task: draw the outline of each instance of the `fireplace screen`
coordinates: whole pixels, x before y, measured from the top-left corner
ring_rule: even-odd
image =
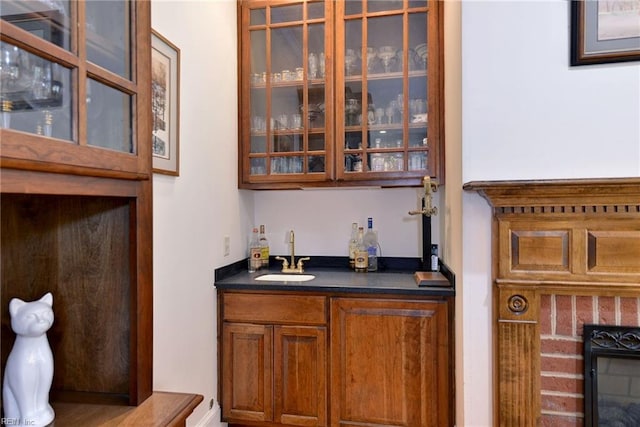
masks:
[[[588,325],[584,325],[585,394],[585,427],[640,427],[640,327]]]

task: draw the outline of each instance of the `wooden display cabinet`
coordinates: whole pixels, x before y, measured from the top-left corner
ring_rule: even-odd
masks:
[[[273,1],[238,0],[240,90],[239,135],[239,187],[256,189],[295,188],[306,186],[367,185],[399,186],[419,185],[423,176],[430,175],[442,182],[443,152],[443,76],[442,5],[439,1],[411,0],[388,2],[368,0],[354,1],[323,1],[319,0]]]
[[[3,369],[16,336],[11,329],[8,306],[13,297],[32,301],[52,291],[55,320],[47,335],[54,355],[54,378],[50,396],[54,406],[62,402],[113,403],[136,406],[152,395],[152,228],[150,80],[150,2],[133,1],[105,2],[3,0],[0,32],[2,69],[0,91],[0,178],[2,182],[1,274],[2,365]]]

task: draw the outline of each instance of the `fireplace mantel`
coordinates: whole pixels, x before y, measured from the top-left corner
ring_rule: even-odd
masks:
[[[639,326],[640,282],[640,178],[613,178],[605,179],[532,180],[528,181],[476,181],[465,184],[463,189],[480,193],[493,208],[492,240],[493,273],[494,362],[495,426],[582,425],[584,409],[577,385],[581,380],[579,375],[564,389],[545,391],[548,380],[554,364],[548,360],[566,358],[577,365],[583,363],[580,356],[567,356],[567,343],[576,348],[582,344],[576,325],[583,323],[612,323],[629,322]],[[571,325],[569,331],[555,335],[557,319],[566,319]],[[564,325],[559,324],[558,331],[564,331]],[[552,346],[564,345],[561,350]],[[574,376],[570,373],[558,377]]]

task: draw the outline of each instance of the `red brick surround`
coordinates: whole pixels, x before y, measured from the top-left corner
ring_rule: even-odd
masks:
[[[582,427],[584,415],[584,381],[583,374],[584,370],[582,329],[584,324],[640,326],[640,298],[625,297],[561,295],[541,295],[540,304],[541,376],[541,410],[543,426],[566,427]]]

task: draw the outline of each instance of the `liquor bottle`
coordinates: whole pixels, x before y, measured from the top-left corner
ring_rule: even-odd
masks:
[[[368,217],[368,223],[367,232],[365,233],[363,238],[364,244],[367,250],[368,258],[368,262],[367,271],[377,271],[378,267],[377,257],[378,255],[378,242],[377,233],[373,229],[373,225],[372,218]]]
[[[363,227],[358,227],[358,242],[355,254],[355,272],[366,272],[368,267],[368,255],[367,250],[364,244],[364,231]]]
[[[261,267],[268,269],[269,267],[269,260],[270,252],[268,240],[265,234],[265,226],[260,224],[259,244],[261,251]]]
[[[351,270],[355,269],[355,253],[357,248],[358,236],[358,224],[354,222],[352,225],[351,235],[348,243],[349,259],[349,266]]]
[[[431,247],[431,255],[430,259],[431,263],[431,271],[435,272],[439,271],[438,249],[438,244],[432,244]]]
[[[252,234],[249,244],[248,270],[251,273],[256,271],[260,268],[262,264],[261,257],[261,250],[259,242],[258,228],[253,227]]]

